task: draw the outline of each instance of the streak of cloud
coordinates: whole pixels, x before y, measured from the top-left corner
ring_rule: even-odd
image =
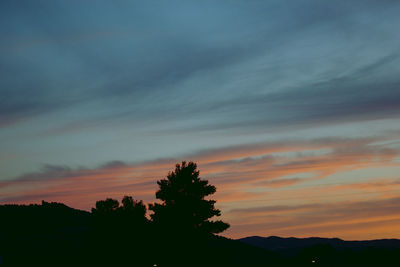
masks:
[[[325,234],[325,223],[338,227],[341,222],[332,217],[335,211],[338,218],[344,218],[342,231],[354,224],[361,223],[369,212],[366,206],[368,201],[376,201],[384,204],[387,199],[382,197],[386,191],[392,191],[400,186],[398,178],[371,177],[357,181],[349,180],[333,183],[329,178],[337,174],[345,175],[356,170],[372,169],[384,166],[395,168],[400,167],[396,161],[400,151],[376,144],[385,139],[377,137],[373,139],[338,140],[292,141],[287,143],[253,144],[208,151],[201,151],[189,157],[199,163],[202,176],[218,187],[216,197],[225,217],[233,223],[234,236],[239,236],[245,231],[261,231],[261,227],[287,235],[302,230],[309,234],[311,229],[321,229],[321,234]],[[18,202],[16,203],[37,202],[44,198],[53,201],[61,201],[75,207],[90,209],[97,200],[107,197],[119,198],[127,193],[149,202],[155,200],[154,193],[157,188],[156,180],[162,179],[179,159],[161,159],[153,161],[138,163],[115,161],[104,164],[94,169],[83,168],[75,169],[64,166],[45,166],[41,172],[26,174],[11,180],[0,182],[1,203]],[[389,210],[380,207],[380,213],[374,210],[370,211],[376,214],[376,222],[380,221],[378,215],[390,217]],[[358,209],[351,202],[361,202],[363,208]],[[345,221],[352,214],[355,222]],[[245,226],[240,220],[247,217]],[[347,199],[346,205],[339,204]]]

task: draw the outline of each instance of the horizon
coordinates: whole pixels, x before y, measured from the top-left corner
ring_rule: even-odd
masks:
[[[322,3],[318,0],[282,1],[184,1],[146,3],[135,1],[112,2],[100,0],[95,3],[76,1],[46,0],[35,2],[23,0],[17,2],[8,0],[0,2],[0,204],[28,204],[43,201],[60,202],[74,208],[90,211],[96,201],[110,197],[120,201],[125,194],[148,203],[155,202],[156,181],[165,178],[177,163],[185,160],[197,163],[201,178],[209,180],[218,190],[211,197],[222,212],[221,218],[232,226],[221,235],[232,238],[252,236],[331,236],[345,240],[400,239],[400,33],[395,25],[400,25],[400,2],[371,0],[355,0],[350,3]]]
[[[227,237],[223,235],[225,234],[218,234],[218,236],[229,238],[236,240],[247,238],[271,238],[292,239],[338,239],[347,242],[369,241],[390,240],[399,240],[400,242],[400,238],[391,238],[369,239],[359,239],[355,240],[343,239],[338,237],[332,236],[333,237],[325,236],[307,236],[303,237],[295,236],[281,236],[271,235],[267,236],[253,235],[238,237]],[[22,204],[9,203],[5,204],[0,204],[1,205],[39,205],[43,203],[28,203]],[[91,213],[90,208],[89,210],[83,209],[79,209],[66,205],[68,207],[77,210],[85,212]],[[53,202],[55,203],[62,204],[66,204],[59,202]],[[148,202],[143,204],[148,205]],[[41,201],[48,202],[44,200],[43,200]],[[146,217],[148,217],[147,214]]]

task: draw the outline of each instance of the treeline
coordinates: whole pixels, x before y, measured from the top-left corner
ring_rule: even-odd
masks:
[[[92,209],[91,240],[95,240],[95,250],[103,255],[110,253],[121,255],[115,258],[125,263],[135,254],[135,262],[156,264],[158,266],[166,265],[170,266],[174,265],[181,266],[205,264],[204,259],[199,252],[205,249],[213,234],[219,233],[227,229],[230,225],[219,220],[215,221],[211,220],[212,217],[221,215],[220,210],[216,209],[214,205],[216,201],[204,198],[216,192],[216,187],[199,177],[199,172],[195,163],[191,162],[184,162],[176,165],[175,170],[169,173],[166,178],[157,182],[159,189],[156,193],[156,198],[161,202],[149,204],[150,218],[146,216],[147,209],[142,201],[136,200],[129,196],[125,196],[120,203],[114,199],[107,199],[96,202],[96,207]],[[115,261],[114,257],[110,258]]]
[[[382,249],[370,248],[357,251],[338,250],[328,245],[318,245],[301,249],[289,257],[257,247],[216,235],[228,229],[229,224],[212,218],[220,216],[222,212],[215,208],[216,201],[206,198],[216,192],[216,188],[206,180],[200,178],[196,163],[190,162],[182,162],[162,180],[157,181],[159,188],[155,195],[159,202],[146,205],[141,200],[137,200],[130,196],[124,196],[121,201],[109,198],[97,201],[91,212],[76,210],[60,203],[42,201],[41,205],[36,204],[26,205],[0,205],[0,266],[183,266],[231,266],[235,267],[276,266],[400,266],[399,249]]]
[[[75,210],[59,203],[50,203],[43,201],[41,205],[4,205],[0,207],[0,213],[3,218],[1,225],[3,236],[3,241],[0,246],[0,254],[3,264],[29,264],[34,262],[44,264],[57,261],[57,265],[61,264],[74,265],[102,265],[113,266],[127,264],[133,266],[206,266],[213,266],[212,258],[217,258],[211,245],[216,240],[214,234],[222,232],[228,228],[229,224],[212,218],[222,215],[220,211],[214,207],[216,201],[205,198],[215,193],[216,188],[206,180],[200,178],[196,163],[190,162],[183,162],[175,166],[175,170],[169,173],[166,178],[156,182],[160,188],[156,193],[157,203],[149,204],[148,209],[142,201],[129,196],[123,197],[121,203],[117,200],[109,198],[97,202],[91,213]],[[152,214],[147,214],[149,209]]]

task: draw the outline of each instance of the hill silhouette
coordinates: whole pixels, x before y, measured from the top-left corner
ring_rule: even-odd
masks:
[[[286,256],[293,256],[302,249],[318,245],[328,245],[337,250],[345,250],[358,251],[369,248],[382,249],[400,249],[400,239],[382,239],[376,240],[354,241],[347,241],[337,238],[321,238],[317,237],[303,238],[297,238],[293,237],[285,238],[274,236],[267,237],[253,236],[237,239],[244,243],[279,253],[280,254]]]
[[[71,208],[61,203],[49,202],[42,201],[41,205],[37,204],[23,205],[0,205],[0,234],[1,238],[0,247],[0,251],[1,261],[4,266],[26,266],[35,262],[39,262],[45,265],[60,257],[65,258],[68,262],[68,255],[77,255],[84,250],[85,240],[89,230],[90,213],[88,212]]]
[[[337,238],[321,238],[317,237],[303,238],[295,238],[293,237],[285,238],[274,236],[267,237],[253,236],[237,239],[243,243],[267,250],[278,254],[294,264],[300,264],[306,266],[310,264],[317,266],[390,266],[385,264],[396,266],[400,265],[400,260],[398,256],[400,252],[400,239],[386,239],[358,241],[347,241]]]
[[[54,266],[54,262],[58,266],[91,266],[95,265],[106,266],[126,266],[126,258],[119,254],[123,251],[120,245],[126,241],[118,236],[113,239],[100,240],[92,236],[97,230],[92,228],[92,213],[71,208],[61,203],[50,203],[43,201],[42,204],[20,205],[0,205],[0,217],[2,218],[0,232],[1,237],[0,254],[2,261],[2,266]],[[197,262],[203,262],[202,258],[195,260],[191,266],[266,266],[266,260],[270,263],[278,263],[283,259],[274,253],[234,240],[219,236],[214,236],[202,244],[202,249],[197,251],[199,255],[208,259],[208,265],[198,265]],[[136,264],[127,266],[153,266],[150,255],[148,262],[137,262],[137,254],[132,250],[128,255]],[[120,253],[109,256],[105,255],[106,251],[98,250],[99,244],[107,248],[107,253],[116,253],[108,249],[104,242],[105,241],[114,243],[108,244],[115,248]],[[170,245],[177,248],[191,244],[177,244],[171,239]],[[138,240],[132,237],[132,243]],[[159,264],[156,266],[172,266]],[[155,238],[148,235],[148,239]]]

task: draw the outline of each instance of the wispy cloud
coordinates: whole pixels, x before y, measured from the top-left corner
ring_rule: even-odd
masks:
[[[333,175],[342,175],[357,170],[387,167],[400,168],[400,164],[396,160],[399,156],[399,150],[389,148],[381,141],[387,139],[378,137],[367,139],[338,139],[307,141],[302,140],[279,143],[254,144],[200,152],[190,155],[188,159],[198,162],[202,176],[217,186],[218,190],[215,196],[226,218],[233,222],[232,235],[239,236],[246,231],[277,231],[283,235],[294,234],[298,231],[306,229],[304,233],[312,233],[308,229],[321,229],[321,233],[326,234],[324,224],[338,226],[342,222],[345,228],[353,222],[338,220],[341,216],[346,219],[352,215],[355,221],[362,223],[369,211],[373,212],[378,220],[378,215],[391,217],[391,202],[381,197],[386,191],[392,191],[400,186],[399,178],[369,177],[357,181],[344,179],[336,182],[327,179]],[[119,198],[123,195],[130,194],[146,201],[155,201],[154,194],[157,188],[156,180],[162,179],[179,159],[162,159],[141,163],[131,163],[115,161],[104,164],[94,169],[83,168],[73,169],[63,166],[45,166],[41,172],[26,174],[11,180],[1,182],[0,190],[2,194],[0,201],[4,203],[14,202],[22,203],[39,201],[43,198],[65,202],[75,207],[89,209],[97,200],[107,197]],[[378,204],[368,211],[366,204],[376,200]],[[357,205],[351,203],[358,200],[363,208],[357,209]],[[388,209],[383,209],[379,204],[388,205]],[[241,221],[246,216],[246,225]],[[267,203],[281,203],[272,206]]]
[[[153,5],[124,3],[124,7],[103,2],[94,11],[92,5],[79,3],[79,8],[56,1],[43,6],[54,19],[48,24],[48,18],[41,16],[42,9],[25,2],[30,8],[28,13],[11,4],[4,4],[3,20],[18,21],[9,29],[4,29],[6,36],[0,43],[4,68],[11,75],[5,75],[1,82],[3,98],[0,119],[2,125],[64,109],[106,109],[105,113],[89,115],[92,120],[130,120],[136,116],[146,120],[155,116],[177,121],[183,108],[185,113],[200,118],[197,128],[240,127],[263,124],[274,125],[283,123],[322,122],[327,119],[346,120],[353,117],[384,116],[399,112],[397,75],[399,58],[397,30],[390,26],[399,22],[395,11],[400,8],[395,2],[356,1],[351,4],[321,4],[317,1],[297,1],[289,5],[276,1],[245,3],[173,3]],[[43,41],[27,41],[23,29],[31,33],[32,37]],[[18,53],[8,49],[22,46],[26,48]],[[372,19],[378,15],[385,16],[386,22]],[[104,21],[93,20],[93,12],[102,17]],[[64,123],[79,125],[81,119]],[[87,22],[77,24],[72,17]],[[378,33],[382,38],[369,38]],[[62,129],[78,129],[67,125]],[[85,126],[86,117],[80,123]],[[181,128],[189,127],[184,122]],[[178,14],[174,7],[180,7]]]
[[[398,222],[400,217],[396,211],[399,209],[398,198],[389,198],[384,200],[350,201],[320,204],[322,203],[285,206],[268,206],[256,208],[233,210],[231,212],[237,220],[233,227],[238,227],[231,230],[238,236],[247,235],[252,232],[265,235],[275,234],[285,236],[310,236],[321,235],[329,237],[334,237],[341,236],[347,239],[371,239],[376,238],[393,237],[393,232],[399,229]],[[238,218],[246,218],[244,221]]]
[[[99,199],[129,194],[153,202],[157,179],[163,178],[175,163],[183,159],[198,162],[202,175],[218,187],[216,197],[224,212],[235,209],[248,209],[248,216],[252,216],[252,208],[269,204],[281,208],[274,223],[284,222],[291,211],[283,207],[295,205],[322,214],[320,206],[306,206],[313,201],[338,203],[352,197],[354,201],[371,201],[392,196],[398,180],[395,171],[399,169],[398,120],[400,112],[400,35],[397,27],[400,23],[400,3],[394,1],[360,0],[323,3],[319,0],[280,1],[173,1],[153,3],[99,1],[95,4],[79,1],[50,1],[38,3],[23,0],[0,2],[0,137],[2,144],[0,151],[0,202],[28,202],[46,199],[65,202],[74,207],[88,209]],[[261,216],[250,222],[257,231],[269,226],[268,219]],[[236,221],[231,211],[226,217],[233,220],[238,234],[248,226]],[[380,222],[387,227],[397,219],[388,214]],[[377,217],[365,222],[365,226],[378,228]],[[314,229],[323,233],[326,229],[315,220]],[[340,232],[348,236],[356,223]],[[348,217],[337,208],[329,206],[332,211]],[[299,233],[299,227],[282,234]],[[367,220],[360,213],[354,212],[362,220]],[[42,169],[34,169],[42,163],[46,163]],[[297,222],[306,223],[302,216]]]

